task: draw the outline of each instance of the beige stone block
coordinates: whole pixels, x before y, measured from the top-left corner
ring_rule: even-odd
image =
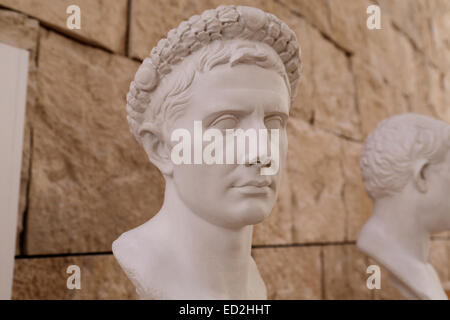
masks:
[[[110,251],[112,242],[122,233],[141,224],[152,217],[159,209],[163,200],[164,181],[158,170],[150,164],[144,152],[129,131],[125,108],[125,96],[138,65],[134,61],[77,43],[54,33],[41,30],[39,64],[39,99],[33,125],[33,157],[26,243],[26,254]]]
[[[316,31],[315,36],[310,43],[305,43],[305,46],[313,46],[312,72],[310,73],[314,86],[314,91],[315,125],[343,136],[357,140],[362,140],[361,126],[358,109],[356,105],[355,88],[354,79],[351,72],[349,60],[343,52],[337,49],[333,44],[326,40]],[[311,79],[304,79],[305,83]]]
[[[24,135],[22,160],[18,220],[18,224],[16,246],[16,254],[20,254],[20,239],[23,228],[23,217],[27,204],[27,195],[28,189],[30,164],[31,156],[30,152],[31,144],[32,117],[37,95],[36,89],[37,84],[36,75],[37,70],[36,63],[37,46],[38,44],[39,24],[37,20],[28,18],[25,15],[7,10],[0,10],[0,42],[19,48],[24,49],[29,51],[29,68],[27,84],[27,96]]]
[[[416,73],[418,79],[416,89],[409,99],[410,99],[410,111],[421,114],[434,117],[450,123],[450,108],[448,107],[450,102],[450,77],[447,77],[432,65],[428,62],[426,58],[422,57],[417,61],[418,65],[422,67],[420,71]]]
[[[169,30],[178,26],[180,22],[187,19],[194,14],[198,14],[208,8],[215,8],[216,6],[213,0],[189,1],[190,0],[174,1],[169,1],[159,0],[155,1],[139,0],[132,0],[131,9],[130,34],[129,43],[129,53],[131,57],[136,58],[143,59],[149,55],[151,50],[157,43],[160,39],[166,37]]]
[[[351,52],[365,50],[365,44],[367,35],[370,30],[367,27],[367,21],[368,15],[366,11],[368,6],[373,4],[373,2],[366,0],[347,1],[345,0],[333,0],[328,2],[328,15],[330,23],[330,31],[326,34],[335,41],[340,46]]]
[[[414,73],[414,76],[417,80],[414,92],[408,96],[409,106],[409,111],[416,113],[438,118],[437,112],[442,100],[441,90],[439,80],[439,74],[431,66],[424,57],[420,57],[416,63],[418,67]]]
[[[352,300],[356,299],[361,300],[365,300],[372,299],[373,295],[372,290],[368,289],[366,285],[367,278],[371,275],[365,273],[369,264],[369,259],[357,249],[356,245],[333,245],[323,247],[324,281],[324,291],[325,295],[324,299],[335,300]]]
[[[318,30],[314,28],[303,19],[283,10],[277,10],[277,14],[289,25],[296,34],[301,47],[301,53],[302,69],[298,95],[291,108],[291,116],[303,119],[307,121],[314,121],[315,125],[343,136],[358,140],[362,138],[355,96],[355,87],[349,61],[344,52],[335,47],[331,42],[324,38]]]
[[[450,239],[436,239],[431,242],[429,257],[429,260],[435,269],[438,274],[440,280],[445,290],[450,291]]]
[[[387,76],[392,75],[397,84],[413,90],[409,84],[414,73],[410,71],[412,50],[417,47],[440,69],[445,72],[449,71],[450,63],[449,26],[450,22],[450,3],[445,0],[430,1],[424,0],[401,0],[397,1],[385,0],[378,1],[381,9],[381,30],[369,30],[366,25],[368,15],[366,11],[367,7],[374,3],[367,0],[350,1],[342,0],[325,1],[291,0],[279,0],[293,11],[299,13],[309,22],[316,27],[337,45],[348,52],[373,55],[372,59],[379,60],[378,66]],[[396,71],[403,70],[403,74]]]
[[[309,299],[321,299],[321,272],[320,247],[314,246],[309,247],[265,248],[257,248],[252,250],[252,254],[267,288],[268,299],[296,299],[300,300]]]
[[[291,197],[291,212],[294,221],[293,230],[295,243],[341,241],[345,239],[345,228],[346,213],[342,195],[345,181],[343,176],[341,139],[334,135],[316,128],[301,120],[291,118],[288,127],[289,136],[292,137],[288,153],[288,169]]]
[[[18,300],[29,299],[51,300],[72,299],[78,300],[85,299],[137,299],[137,295],[133,286],[121,269],[112,255],[91,255],[89,256],[59,257],[51,258],[38,258],[16,259],[14,273],[13,294],[12,299]],[[81,289],[67,289],[67,280],[73,273],[67,274],[67,268],[71,265],[76,265],[80,268],[81,278]]]
[[[433,68],[428,69],[429,75],[429,84],[428,101],[431,109],[434,110],[438,118],[449,123],[450,123],[450,72],[446,74],[441,73],[437,70]]]
[[[450,113],[446,106],[450,100],[450,95],[447,89],[450,85],[446,83],[446,77],[437,69],[422,55],[413,49],[408,40],[400,32],[394,31],[384,36],[380,35],[377,40],[372,39],[368,50],[356,55],[352,58],[353,69],[356,80],[358,102],[364,135],[371,132],[379,121],[398,113],[412,112],[446,120],[450,120]],[[402,42],[404,50],[400,49]]]
[[[301,68],[300,79],[297,96],[292,105],[290,111],[290,116],[303,119],[309,122],[313,121],[316,105],[321,98],[320,96],[316,94],[316,82],[314,76],[314,68],[313,61],[315,60],[314,55],[317,54],[317,46],[313,45],[314,41],[321,41],[320,36],[303,18],[294,17],[292,23],[289,24],[296,34],[301,48]],[[319,104],[324,105],[324,103]]]
[[[363,60],[357,55],[352,58],[352,67],[355,78],[357,97],[357,101],[360,113],[362,131],[364,135],[364,139],[374,130],[379,122],[395,114],[399,114],[408,112],[408,105],[405,96],[389,83],[375,66]]]
[[[125,53],[125,48],[127,24],[127,0],[116,0],[112,1],[104,0],[80,0],[76,1],[66,0],[51,1],[45,0],[0,0],[0,5],[16,10],[37,18],[43,24],[83,41],[97,45],[118,53]],[[66,12],[67,7],[73,4],[79,5],[81,12],[81,29],[70,30],[67,26],[67,18],[70,16]]]
[[[446,72],[446,59],[450,57],[446,48],[448,33],[445,27],[450,19],[443,19],[450,12],[447,8],[448,4],[430,1],[381,1],[381,20],[382,30],[369,30],[365,24],[368,16],[366,12],[367,6],[374,3],[364,0],[354,1],[336,0],[330,1],[280,0],[284,4],[294,12],[298,12],[309,22],[320,30],[326,37],[328,43],[334,43],[336,47],[355,54],[380,74],[381,80],[391,87],[391,91],[398,90],[398,92],[386,95],[405,101],[399,103],[405,106],[409,103],[412,111],[424,114],[435,115],[435,107],[430,99],[435,99],[436,95],[429,97],[428,85],[424,85],[424,77],[428,77],[426,64],[430,64],[423,56],[423,52],[437,68]],[[417,51],[415,41],[411,42],[412,33],[425,44],[423,50]],[[341,81],[341,86],[332,86],[329,88],[339,88],[350,81]],[[314,72],[313,75],[323,76],[327,72]],[[321,61],[323,54],[314,54]],[[348,108],[349,114],[354,115],[351,108]],[[308,41],[308,43],[317,43],[317,41]],[[331,99],[325,99],[329,105]],[[411,32],[404,32],[405,27]],[[333,70],[336,68],[326,68],[326,70]],[[328,82],[320,80],[321,84]],[[437,19],[430,19],[431,15]],[[434,56],[432,50],[436,51]],[[331,114],[340,114],[336,112]]]
[[[383,13],[387,13],[390,17],[397,28],[413,41],[414,45],[430,59],[441,71],[446,72],[450,71],[450,34],[448,31],[450,28],[450,3],[445,0],[435,0],[431,1],[423,0],[416,0],[412,1],[406,0],[399,0],[395,1],[385,0],[378,0]]]
[[[305,0],[279,0],[294,12],[296,12],[302,16],[310,23],[317,28],[329,38],[333,42],[338,46],[348,52],[354,52],[360,50],[364,47],[367,30],[366,21],[368,16],[366,12],[367,6],[373,3],[369,1],[365,0],[348,1],[344,0],[334,0],[330,1],[324,0],[317,0],[313,1]]]
[[[369,218],[372,212],[373,206],[373,202],[366,193],[361,171],[360,166],[360,158],[363,146],[364,144],[345,140],[342,143],[343,159],[342,163],[345,182],[343,193],[343,197],[347,214],[346,225],[346,240],[356,241],[360,230],[365,223]]]
[[[398,0],[394,1],[386,0],[377,0],[378,3],[381,9],[382,14],[388,15],[395,25],[411,39],[418,47],[422,48],[425,46],[424,39],[429,36],[429,30],[427,24],[427,17],[429,13],[429,5],[427,4],[428,0],[416,0],[412,1],[408,0]]]
[[[402,94],[411,95],[415,90],[419,83],[420,72],[423,72],[422,65],[417,63],[418,55],[411,43],[405,35],[397,31],[392,25],[386,15],[382,15],[382,29],[367,30],[365,40],[365,48],[359,51],[358,55],[363,58],[365,62],[369,64],[378,71],[389,84],[389,85],[398,89]]]
[[[426,1],[429,8],[428,25],[430,29],[430,36],[425,38],[426,44],[425,49],[425,53],[441,71],[448,74],[450,70],[450,2],[445,0],[436,0],[434,1]]]
[[[436,116],[436,92],[429,92],[431,86],[436,87],[436,76],[433,69],[440,70],[436,73],[444,73],[450,69],[445,67],[450,56],[450,46],[446,49],[441,46],[439,50],[439,55],[446,56],[432,59],[433,53],[429,51],[437,46],[431,39],[438,38],[438,34],[434,37],[433,32],[439,33],[437,26],[433,29],[432,25],[438,21],[438,17],[442,16],[442,12],[431,13],[429,7],[436,5],[438,1],[380,1],[382,13],[382,30],[369,30],[366,35],[367,47],[358,54],[371,65],[377,68],[390,85],[400,90],[402,94],[408,96],[411,111]],[[450,8],[442,3],[437,11],[448,12],[450,18]],[[440,31],[442,35],[449,33],[445,31]],[[419,42],[426,42],[422,48]],[[430,28],[436,31],[429,30]]]
[[[289,25],[296,34],[301,47],[302,72],[298,95],[291,109],[291,116],[301,118],[307,121],[314,121],[317,126],[349,138],[360,140],[362,136],[355,96],[355,87],[349,61],[344,52],[340,50],[324,37],[317,29],[313,27],[304,19],[284,10],[277,9],[275,13]]]
[[[30,62],[36,58],[37,43],[38,39],[39,24],[37,20],[29,18],[25,15],[8,10],[1,9],[0,12],[0,42],[19,48],[27,50],[30,52]]]
[[[310,24],[317,28],[322,32],[327,34],[331,33],[331,27],[329,17],[329,1],[325,0],[317,0],[313,1],[303,0],[278,0],[290,10],[298,15],[300,15],[305,18],[308,22]]]

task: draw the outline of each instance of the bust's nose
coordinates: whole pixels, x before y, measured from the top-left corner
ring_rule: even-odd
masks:
[[[258,152],[259,153],[255,156],[247,160],[245,164],[246,167],[250,167],[254,166],[260,168],[267,167],[271,167],[272,158],[265,152],[260,153]]]

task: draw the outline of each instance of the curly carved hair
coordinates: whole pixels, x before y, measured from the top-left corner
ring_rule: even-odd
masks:
[[[450,126],[445,122],[426,116],[410,113],[393,116],[379,123],[376,129],[370,134],[365,143],[360,162],[363,178],[367,192],[372,199],[377,199],[400,192],[406,185],[413,175],[413,165],[418,160],[426,160],[430,164],[437,164],[443,161],[450,149]]]

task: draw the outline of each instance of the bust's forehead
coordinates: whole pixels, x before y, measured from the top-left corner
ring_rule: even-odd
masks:
[[[207,99],[212,102],[220,99],[232,102],[233,97],[238,96],[246,99],[247,104],[254,104],[263,97],[267,98],[271,97],[269,103],[278,105],[287,109],[288,113],[289,105],[289,92],[283,77],[273,69],[263,68],[253,64],[240,64],[233,66],[227,64],[223,64],[197,75],[192,84],[192,98],[199,103],[203,99]]]

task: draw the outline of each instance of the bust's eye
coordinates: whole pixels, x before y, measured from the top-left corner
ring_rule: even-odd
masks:
[[[235,128],[239,121],[237,117],[236,116],[227,114],[228,115],[223,115],[216,119],[211,123],[210,127],[216,128],[220,130],[232,129]]]
[[[267,129],[280,129],[284,128],[285,123],[284,119],[280,116],[276,116],[271,116],[266,118],[265,121],[265,125]]]

